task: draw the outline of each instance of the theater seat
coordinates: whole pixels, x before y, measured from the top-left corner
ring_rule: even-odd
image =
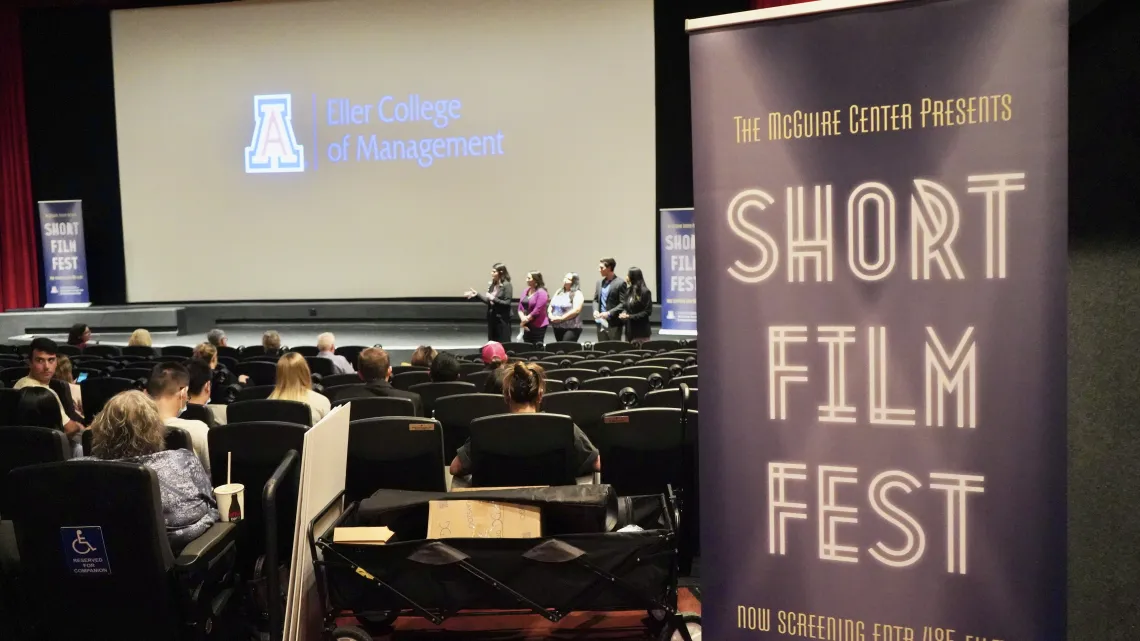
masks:
[[[429,417],[433,416],[433,410],[438,399],[449,396],[478,393],[480,390],[472,383],[464,381],[451,381],[447,382],[430,382],[410,386],[409,391],[419,394],[423,404],[424,414]]]
[[[576,485],[576,471],[574,467],[574,424],[569,416],[544,413],[518,413],[492,416],[477,419],[471,422],[471,458],[477,471],[472,474],[471,483],[472,487],[491,487]]]
[[[312,423],[312,412],[307,404],[295,401],[263,399],[265,400],[244,400],[230,404],[227,408],[227,423],[240,423],[264,421],[291,423],[310,427]]]
[[[220,522],[179,552],[172,551],[167,538],[157,477],[151,469],[135,464],[94,461],[75,461],[20,468],[12,472],[7,508],[14,523],[22,566],[23,608],[28,622],[37,627],[36,638],[141,641],[186,639],[207,640],[234,638],[236,621],[233,612],[237,604],[234,568],[236,525]]]
[[[447,490],[444,469],[442,428],[437,420],[404,416],[353,420],[350,424],[345,490],[348,501],[356,501],[370,497],[377,489],[386,489],[443,492]]]

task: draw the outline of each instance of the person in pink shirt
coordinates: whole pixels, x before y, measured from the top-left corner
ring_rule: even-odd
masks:
[[[542,274],[536,270],[527,274],[527,288],[520,300],[518,308],[518,313],[522,330],[522,342],[537,344],[543,343],[549,322],[547,307],[549,300],[549,295],[544,285]]]

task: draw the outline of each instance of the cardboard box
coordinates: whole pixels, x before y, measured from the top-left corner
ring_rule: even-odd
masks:
[[[334,543],[339,543],[363,545],[383,545],[393,536],[393,532],[387,527],[338,527],[334,529],[333,536]]]
[[[467,500],[438,501],[429,502],[428,539],[462,538],[541,538],[541,508],[534,506],[485,501]]]

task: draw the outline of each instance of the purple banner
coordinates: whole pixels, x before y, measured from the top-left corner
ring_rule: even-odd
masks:
[[[66,200],[62,201],[42,201],[38,203],[40,229],[42,244],[41,258],[47,293],[45,307],[85,307],[90,305],[86,265],[84,231],[81,200]]]
[[[697,251],[702,407],[701,461],[703,625],[713,639],[820,639],[832,641],[1037,641],[1065,639],[1066,523],[1066,297],[1067,3],[1063,0],[919,0],[809,13],[867,1],[815,3],[750,14],[750,21],[690,23],[695,209],[706,214]],[[793,10],[809,14],[764,20]]]
[[[659,227],[660,262],[658,266],[661,282],[659,299],[661,306],[661,335],[686,335],[695,336],[697,332],[696,278],[695,249],[695,218],[693,208],[661,209]]]

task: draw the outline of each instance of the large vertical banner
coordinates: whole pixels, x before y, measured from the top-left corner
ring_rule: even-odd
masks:
[[[704,627],[713,639],[818,639],[836,641],[1040,641],[1065,639],[1066,521],[1066,138],[1067,1],[1061,0],[824,0],[806,4],[690,22],[696,210],[703,216],[697,252],[702,393],[701,461]]]
[[[40,201],[38,205],[40,232],[42,240],[42,266],[47,293],[44,307],[85,307],[90,305],[86,264],[82,206],[79,200]]]
[[[696,238],[694,212],[692,208],[660,209],[659,230],[660,263],[657,269],[661,279],[659,300],[661,307],[661,335],[697,335],[696,275],[695,246]]]

